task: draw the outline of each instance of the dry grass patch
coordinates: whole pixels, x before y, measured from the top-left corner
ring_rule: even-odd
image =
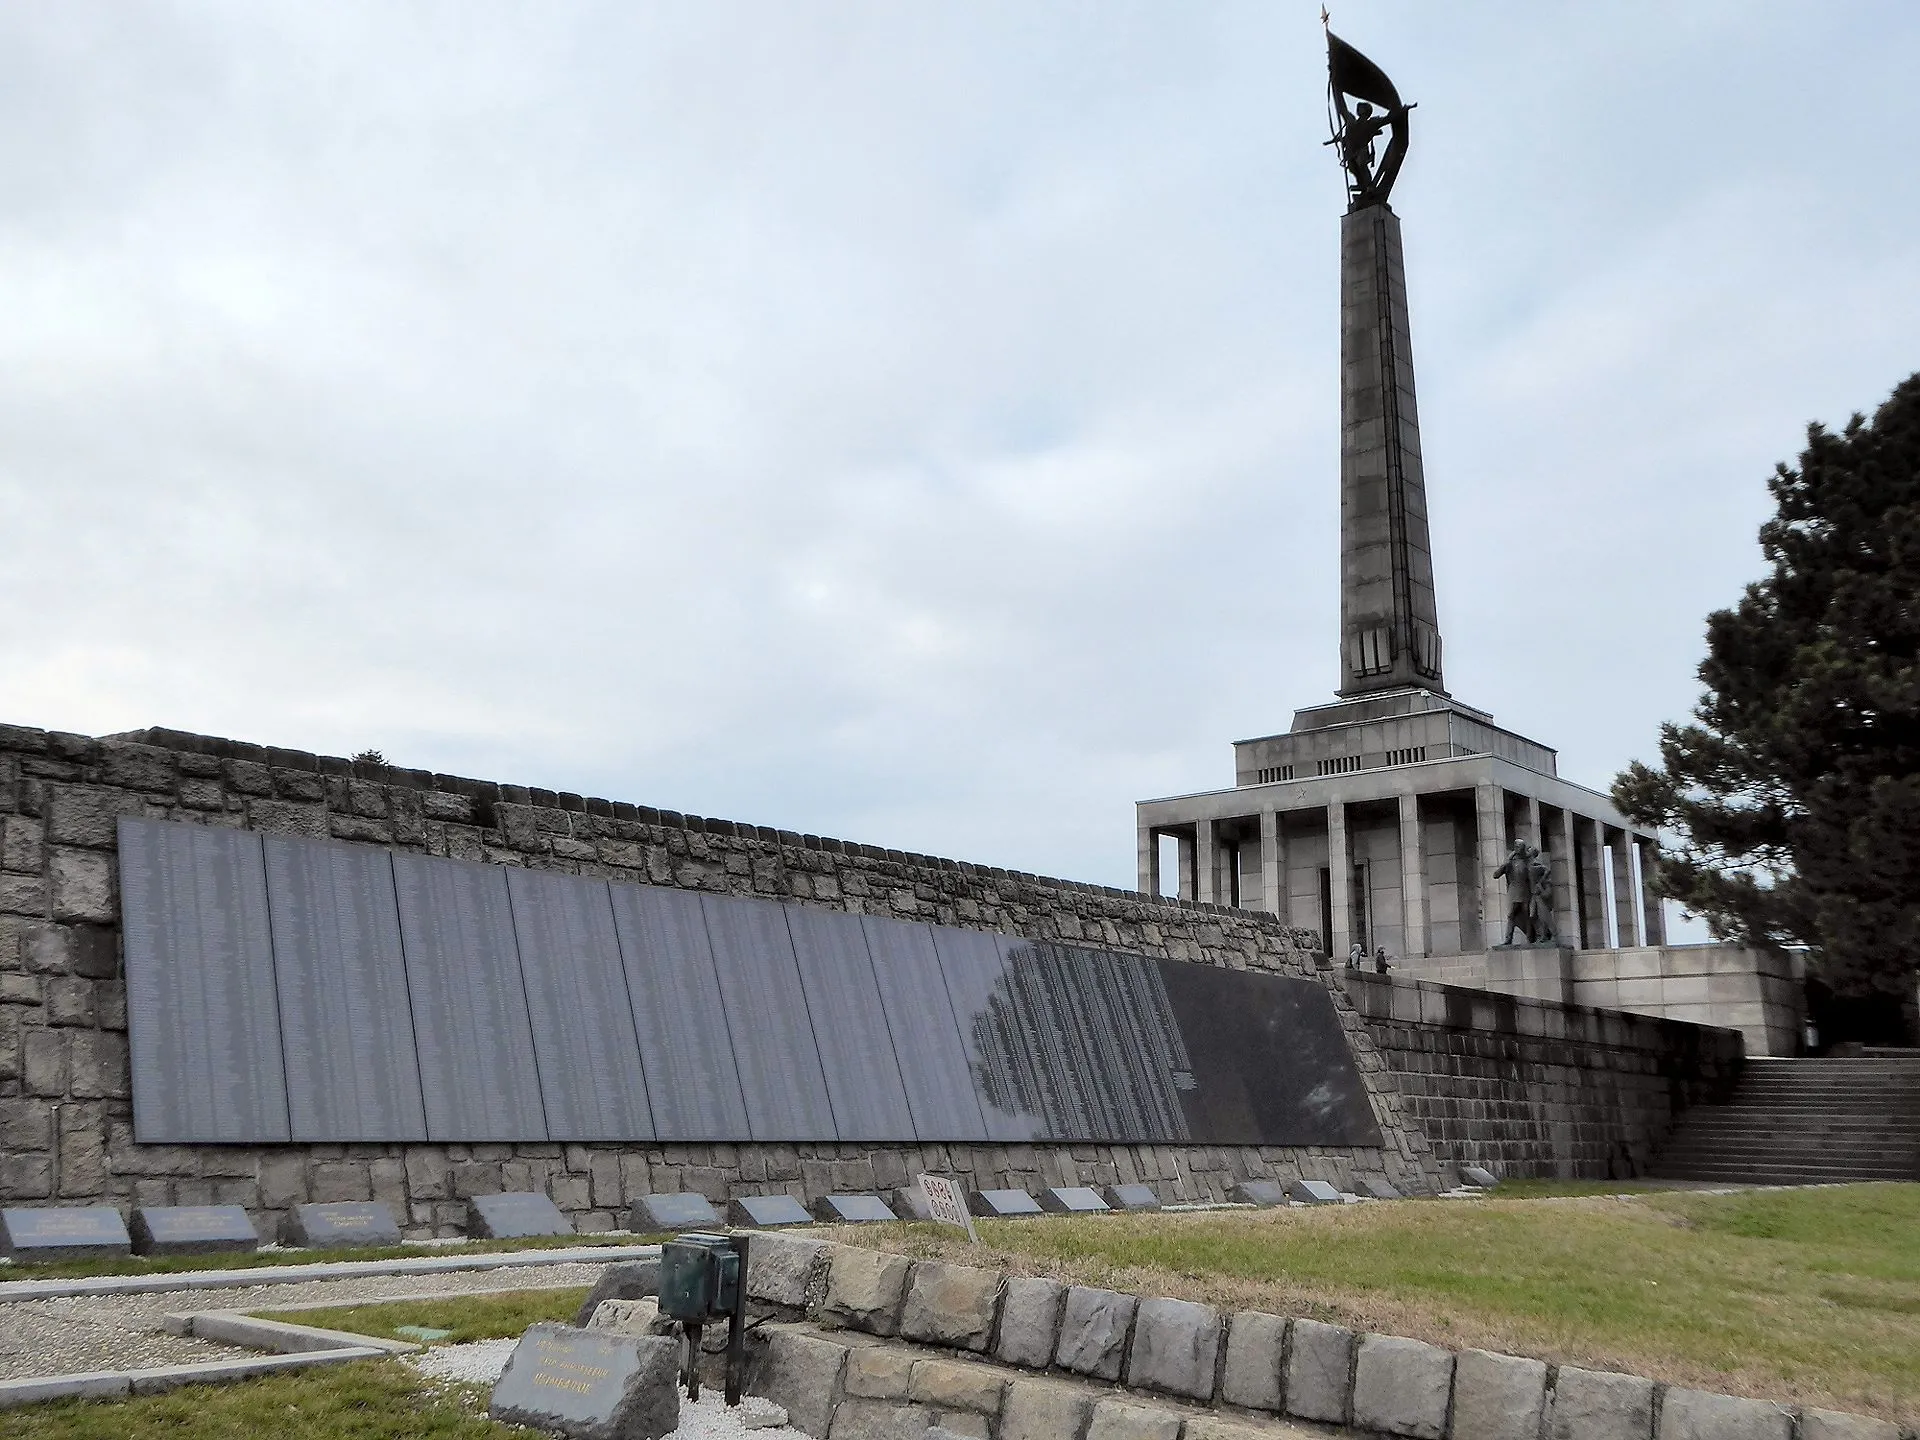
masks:
[[[873,1226],[861,1239],[884,1248],[1106,1287],[1328,1320],[1358,1328],[1650,1376],[1677,1384],[1874,1414],[1910,1423],[1920,1418],[1920,1185],[1881,1184],[1717,1195],[1691,1192],[1561,1198],[1383,1202],[1339,1208],[1057,1218],[979,1223],[982,1247],[931,1226]]]

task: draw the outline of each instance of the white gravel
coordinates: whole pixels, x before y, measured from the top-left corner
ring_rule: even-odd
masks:
[[[746,1414],[767,1409],[770,1402],[747,1396],[739,1409],[728,1409],[720,1392],[706,1386],[698,1403],[681,1402],[681,1424],[668,1440],[730,1440],[751,1435],[763,1440],[807,1440],[803,1432],[786,1425],[747,1429]],[[409,1362],[430,1378],[493,1385],[504,1370],[519,1340],[510,1338],[435,1347],[409,1358]]]

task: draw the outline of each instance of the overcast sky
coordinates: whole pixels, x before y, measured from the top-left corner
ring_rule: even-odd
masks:
[[[161,5],[6,0],[0,28],[0,721],[97,733],[160,725],[621,799],[1130,886],[1134,800],[1231,784],[1231,740],[1278,731],[1337,684],[1337,232],[1345,195],[1326,137],[1319,3],[857,3]],[[1453,693],[1560,752],[1562,774],[1598,788],[1692,705],[1705,616],[1757,575],[1766,477],[1815,417],[1839,425],[1920,365],[1920,5],[1889,3],[1471,4],[1335,3],[1334,24],[1420,105],[1394,207],[1403,218],[1447,677]]]

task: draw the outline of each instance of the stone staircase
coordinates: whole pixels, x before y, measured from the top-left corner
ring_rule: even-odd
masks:
[[[1920,1055],[1854,1058],[1750,1059],[1727,1104],[1695,1106],[1684,1114],[1652,1169],[1657,1178],[1768,1184],[1920,1180]]]

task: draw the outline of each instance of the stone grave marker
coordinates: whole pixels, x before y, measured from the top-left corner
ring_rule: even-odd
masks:
[[[1376,1176],[1359,1176],[1357,1180],[1358,1185],[1370,1197],[1376,1199],[1399,1199],[1404,1197],[1398,1189],[1388,1181]]]
[[[118,1210],[109,1206],[0,1209],[0,1254],[25,1262],[125,1256],[131,1254],[131,1238]]]
[[[957,1226],[964,1229],[971,1243],[978,1243],[978,1238],[967,1202],[957,1183],[947,1178],[923,1174],[918,1177],[918,1188],[929,1220]]]
[[[1310,1179],[1291,1181],[1287,1187],[1288,1196],[1297,1202],[1310,1205],[1339,1204],[1344,1203],[1345,1195],[1335,1187],[1325,1181]]]
[[[721,1226],[724,1222],[719,1212],[705,1196],[695,1193],[683,1192],[641,1195],[635,1198],[629,1209],[627,1229],[641,1233],[659,1233]]]
[[[814,1203],[814,1213],[818,1219],[834,1223],[873,1223],[893,1221],[899,1218],[879,1195],[853,1194],[825,1195]]]
[[[1163,1204],[1150,1185],[1139,1183],[1108,1185],[1104,1196],[1113,1209],[1131,1211],[1159,1210]]]
[[[1111,1208],[1093,1188],[1085,1186],[1050,1187],[1042,1191],[1039,1200],[1042,1210],[1051,1213],[1087,1214],[1109,1212]]]
[[[493,1239],[570,1235],[574,1233],[572,1225],[547,1195],[539,1192],[505,1192],[471,1197],[468,1203],[468,1235],[475,1237]]]
[[[1461,1166],[1460,1175],[1465,1184],[1479,1188],[1492,1189],[1500,1183],[1498,1177],[1486,1169],[1476,1165]]]
[[[526,1330],[492,1392],[488,1415],[498,1422],[521,1425],[574,1440],[657,1440],[679,1427],[678,1344],[673,1339],[576,1328],[544,1321]]]
[[[1022,1189],[990,1189],[973,1192],[971,1209],[976,1216],[1002,1218],[1037,1215],[1043,1213],[1039,1204],[1031,1194]]]
[[[1264,1180],[1248,1180],[1235,1184],[1229,1194],[1233,1201],[1265,1207],[1279,1206],[1286,1203],[1286,1194],[1278,1182]]]
[[[210,1205],[202,1206],[142,1206],[135,1209],[131,1230],[134,1251],[144,1255],[169,1255],[252,1252],[258,1248],[259,1238],[244,1208],[237,1205]]]
[[[728,1204],[729,1224],[759,1228],[813,1224],[813,1218],[796,1197],[782,1193],[768,1195],[736,1197]]]
[[[904,1219],[925,1222],[938,1219],[928,1207],[926,1197],[919,1187],[916,1185],[897,1189],[891,1193],[891,1207],[898,1216]]]
[[[299,1204],[295,1207],[286,1225],[286,1243],[302,1248],[329,1248],[397,1245],[401,1243],[400,1231],[393,1215],[384,1203],[372,1201]]]

